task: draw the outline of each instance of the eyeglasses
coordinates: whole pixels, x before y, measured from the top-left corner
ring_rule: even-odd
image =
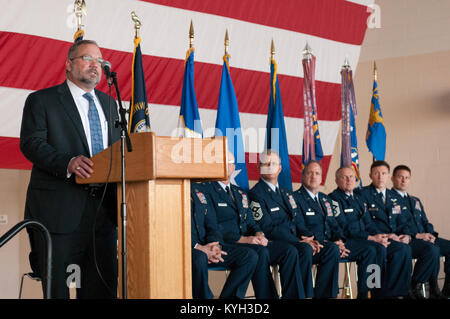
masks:
[[[104,62],[105,61],[101,58],[95,58],[89,55],[85,55],[81,56],[78,56],[70,59],[71,61],[75,59],[80,58],[84,61],[88,61],[89,62],[94,60],[100,64]]]

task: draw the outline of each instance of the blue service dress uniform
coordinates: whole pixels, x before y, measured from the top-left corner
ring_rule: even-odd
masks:
[[[294,192],[295,200],[299,207],[300,213],[298,217],[299,222],[302,223],[308,232],[300,235],[308,236],[313,235],[315,240],[319,241],[324,247],[317,253],[313,256],[313,263],[318,264],[315,289],[315,296],[319,298],[336,298],[338,293],[338,279],[340,252],[338,246],[332,241],[340,240],[343,236],[342,231],[339,227],[334,217],[331,201],[324,193],[318,192],[318,203],[309,195],[305,187],[303,186]]]
[[[220,298],[244,298],[245,294],[258,262],[258,256],[254,251],[245,247],[238,247],[224,243],[221,235],[217,228],[217,223],[215,213],[208,202],[200,184],[191,183],[191,216],[192,272],[193,298],[197,299],[212,299],[213,295],[208,285],[208,262],[207,255],[203,252],[195,248],[196,244],[206,245],[208,243],[218,241],[222,246],[222,250],[228,253],[222,256],[225,262],[213,263],[209,265],[211,267],[224,267],[231,270],[230,274],[227,279],[221,293]]]
[[[306,298],[314,297],[311,271],[313,250],[309,244],[300,241],[300,237],[299,233],[303,234],[307,231],[302,224],[297,222],[296,216],[299,214],[297,206],[292,193],[288,190],[280,187],[278,192],[272,190],[266,182],[260,179],[258,183],[250,190],[249,195],[251,202],[251,206],[253,217],[268,239],[274,241],[284,241],[295,247],[298,253],[300,273],[304,289],[304,294]]]
[[[259,299],[278,298],[273,279],[270,270],[270,265],[279,265],[282,293],[282,298],[291,299],[305,298],[304,290],[300,273],[299,265],[298,254],[295,248],[285,242],[270,240],[266,247],[261,245],[237,243],[241,236],[254,236],[256,232],[262,232],[261,228],[254,221],[247,193],[241,188],[230,183],[228,186],[231,194],[227,193],[218,182],[211,182],[208,186],[208,199],[214,207],[217,216],[218,228],[226,243],[252,249],[258,254],[258,264],[253,275],[252,282],[255,293],[255,297]]]
[[[394,194],[396,194],[399,201],[408,226],[412,239],[410,243],[412,250],[412,257],[417,259],[414,269],[412,279],[413,283],[423,283],[427,281],[431,278],[437,278],[440,266],[440,255],[445,256],[444,271],[446,275],[450,274],[450,241],[439,237],[433,226],[428,220],[422,204],[419,198],[409,195],[403,196],[393,189]],[[436,237],[434,244],[430,242],[414,238],[419,233],[429,233]]]
[[[382,193],[378,193],[375,187],[371,184],[355,191],[367,205],[367,209],[376,229],[376,234],[387,234],[394,233],[398,235],[411,233],[406,225],[404,217],[401,213],[401,208],[396,197],[391,190],[386,189],[386,198],[384,203]],[[381,289],[376,291],[376,297],[384,298],[389,297],[406,296],[411,283],[412,263],[411,259],[412,253],[409,245],[389,239],[390,244],[387,248],[387,258],[385,270],[387,270],[382,272],[382,280]]]
[[[351,194],[347,194],[342,190],[337,188],[328,196],[331,198],[336,220],[343,231],[346,246],[350,251],[348,259],[352,261],[357,261],[358,265],[358,294],[366,295],[369,290],[367,283],[367,279],[370,272],[367,271],[367,267],[372,264],[377,264],[383,271],[386,261],[386,248],[381,244],[367,239],[370,234],[372,236],[377,234],[377,230],[367,210],[367,206],[356,193]],[[366,249],[375,253],[374,257],[372,252],[369,255],[363,256]]]

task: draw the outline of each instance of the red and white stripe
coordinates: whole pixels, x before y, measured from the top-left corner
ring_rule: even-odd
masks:
[[[230,37],[230,69],[238,101],[246,151],[252,163],[255,154],[263,150],[270,89],[270,40],[275,42],[278,73],[286,125],[293,181],[299,183],[301,162],[303,126],[302,92],[303,88],[302,51],[307,40],[317,59],[316,74],[316,91],[320,134],[325,157],[323,163],[326,172],[333,152],[341,118],[340,93],[340,69],[347,55],[354,71],[356,67],[369,13],[367,8],[374,0],[230,0],[226,1],[190,0],[87,0],[88,16],[83,18],[86,39],[95,39],[102,48],[104,58],[110,61],[118,76],[122,99],[129,102],[131,91],[131,69],[134,31],[129,12],[135,11],[143,23],[140,33],[142,39],[141,46],[149,100],[152,130],[159,135],[170,135],[177,125],[181,95],[185,53],[188,47],[189,24],[192,18],[195,31],[195,88],[204,131],[212,133],[215,122],[222,64],[224,34],[227,27]],[[31,164],[24,159],[18,147],[22,110],[27,95],[32,91],[60,83],[65,80],[64,65],[67,51],[73,40],[74,31],[73,0],[0,0],[0,6],[7,9],[0,12],[0,115],[0,148],[2,152],[0,168],[30,169]],[[249,179],[257,179],[256,164],[249,163]],[[103,79],[98,88],[106,92],[107,85]]]

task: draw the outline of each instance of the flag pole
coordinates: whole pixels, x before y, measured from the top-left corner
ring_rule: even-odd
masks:
[[[377,81],[377,71],[376,62],[374,59],[373,71],[374,81]],[[376,160],[374,156],[372,156],[373,162],[375,162],[375,160]]]

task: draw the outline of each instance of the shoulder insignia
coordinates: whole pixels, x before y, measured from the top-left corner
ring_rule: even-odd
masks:
[[[341,213],[340,210],[338,202],[337,202],[333,200],[332,201],[332,206],[335,212],[335,217],[338,217],[340,214]]]
[[[253,215],[254,220],[257,221],[261,220],[261,219],[263,215],[263,211],[262,213],[261,205],[257,202],[253,201],[250,203],[250,207]]]

